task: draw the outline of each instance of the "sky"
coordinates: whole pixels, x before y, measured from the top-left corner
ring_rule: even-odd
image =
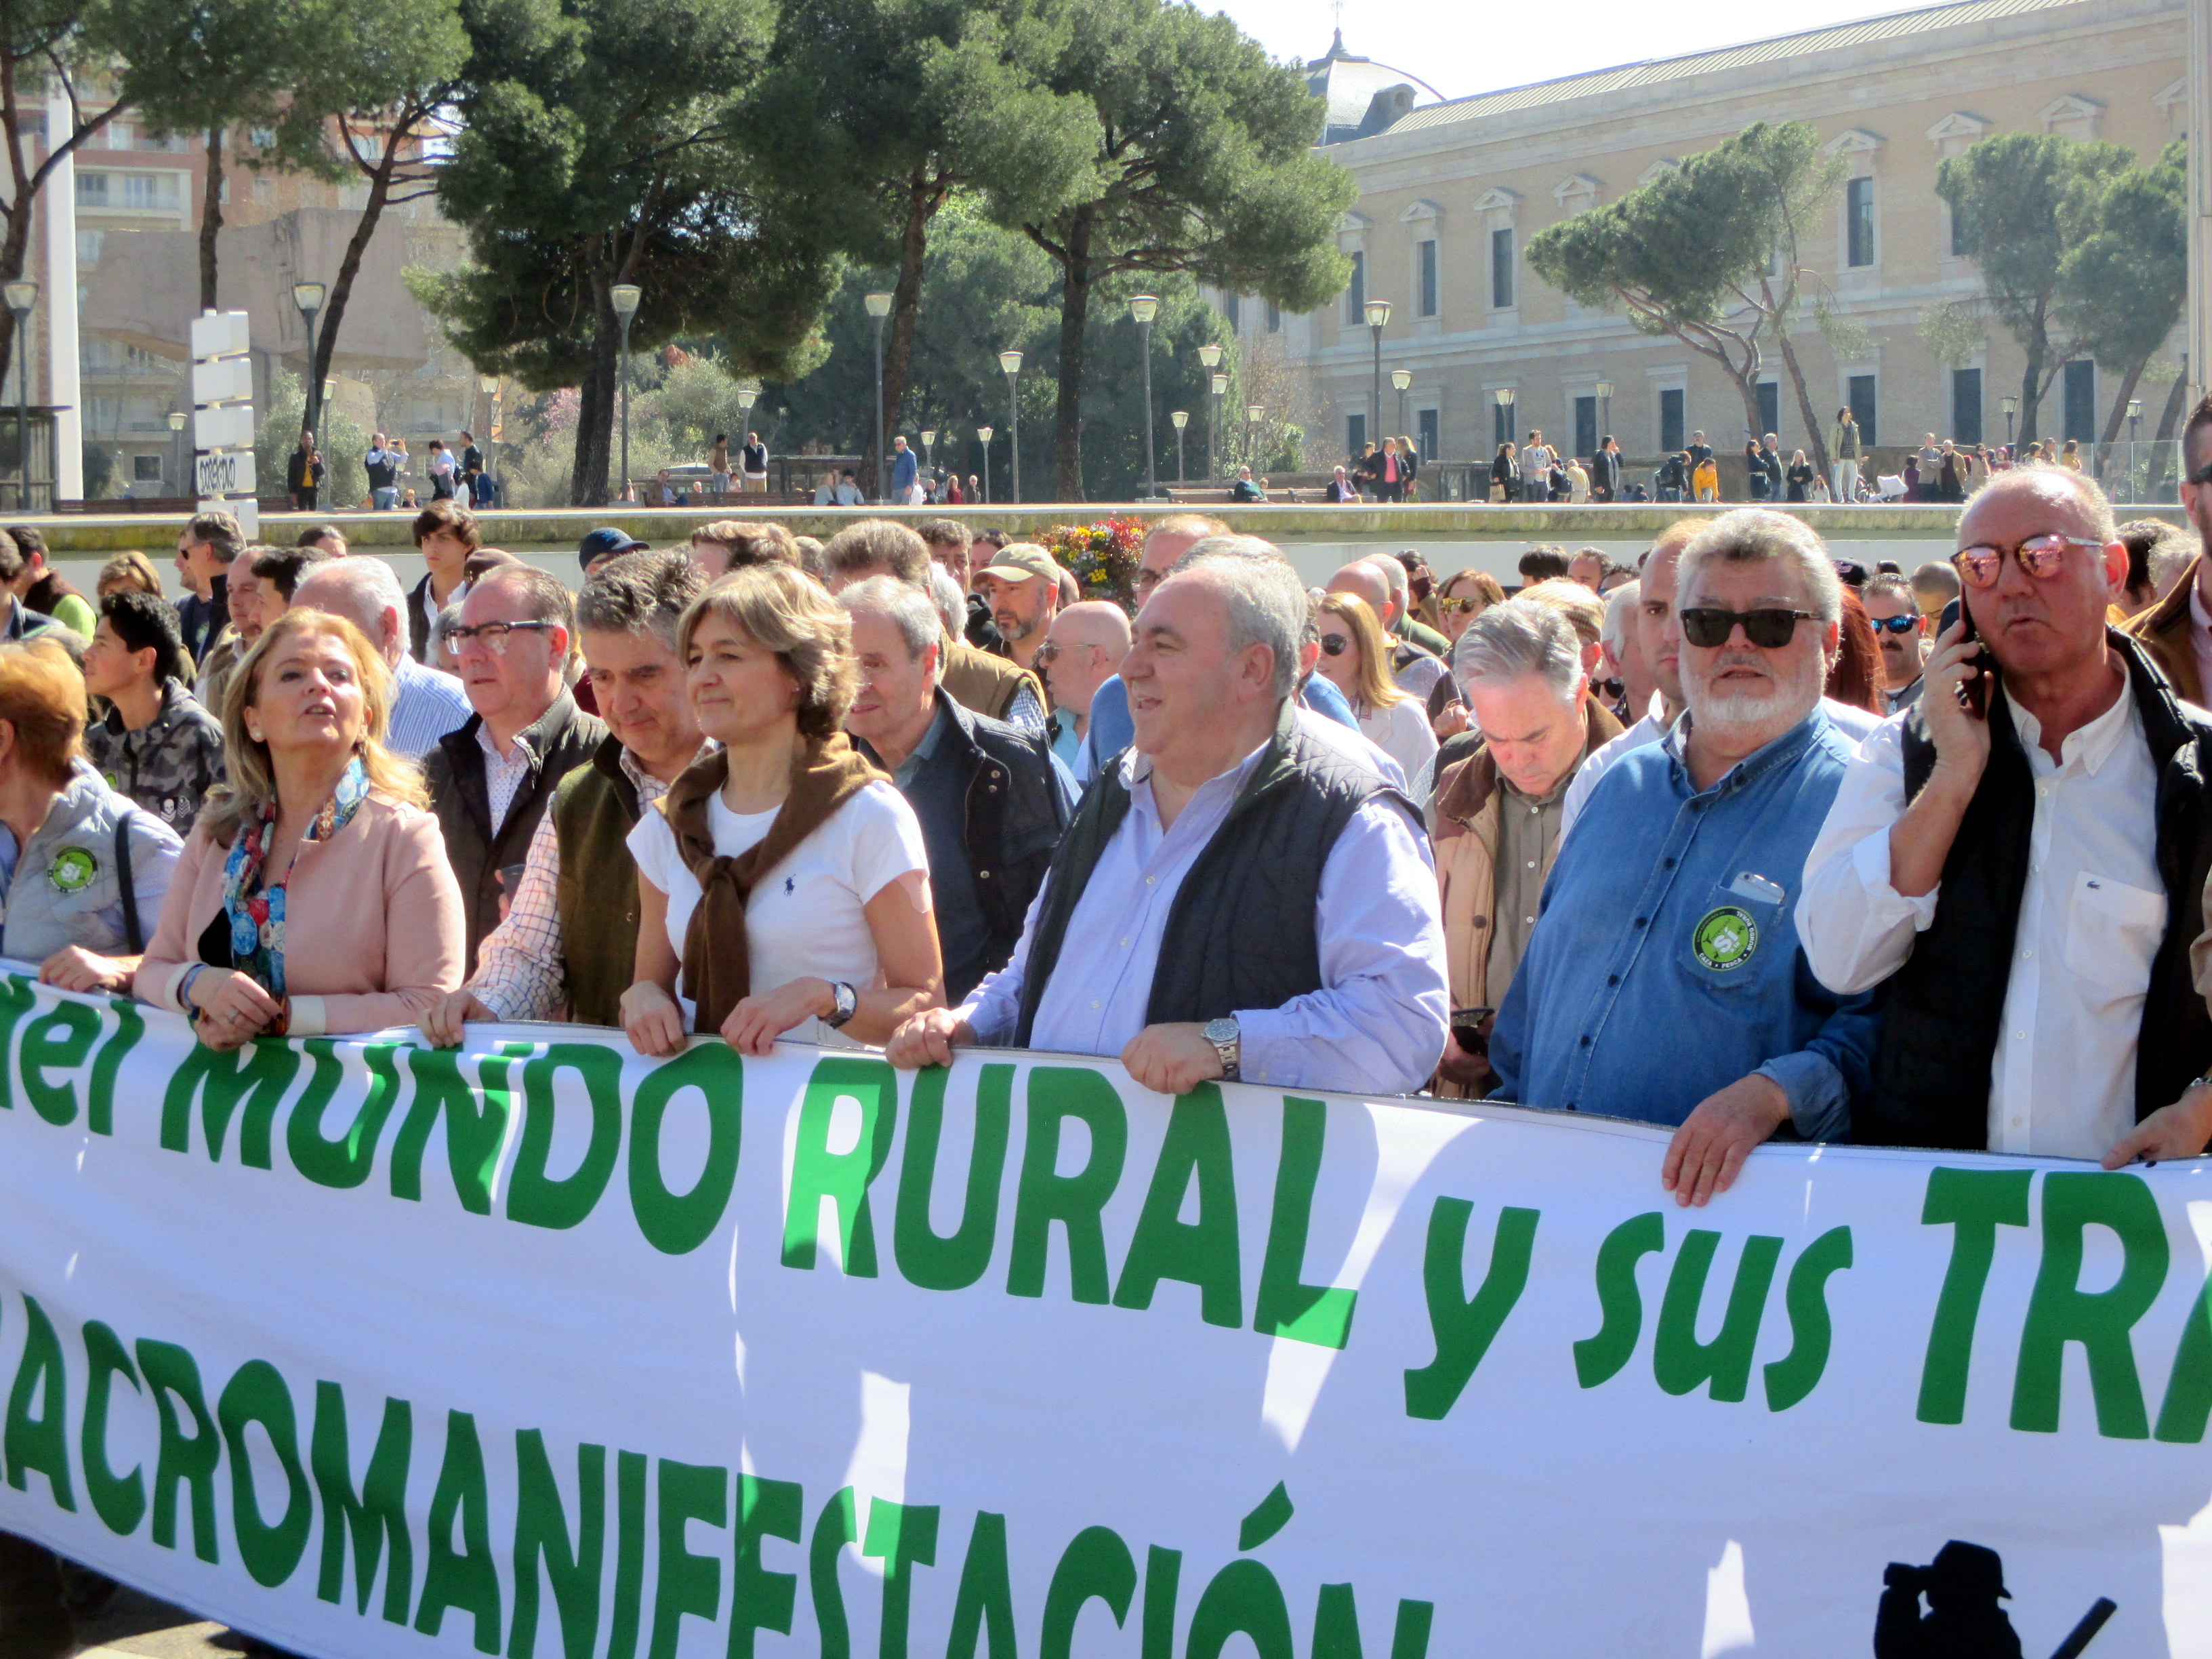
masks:
[[[1785,11],[1728,7],[1656,5],[1649,0],[1583,0],[1570,8],[1540,3],[1483,7],[1459,0],[1231,0],[1217,6],[1276,58],[1316,58],[1327,51],[1340,14],[1347,50],[1419,76],[1449,99],[1656,58],[1672,57],[1864,17],[1920,9],[1878,0],[1796,0]]]

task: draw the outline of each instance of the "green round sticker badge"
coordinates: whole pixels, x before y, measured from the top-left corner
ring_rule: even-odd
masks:
[[[59,851],[50,867],[49,878],[54,889],[62,894],[76,894],[91,884],[97,872],[97,860],[90,851],[81,847],[70,847]]]
[[[1758,941],[1757,924],[1752,915],[1740,907],[1724,906],[1711,910],[1698,922],[1692,935],[1692,949],[1698,961],[1710,969],[1724,972],[1741,967],[1754,953]]]

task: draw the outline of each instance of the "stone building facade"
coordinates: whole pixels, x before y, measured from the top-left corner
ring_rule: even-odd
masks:
[[[1790,335],[1821,421],[1848,403],[1881,444],[1917,443],[1924,434],[2001,443],[2007,436],[2002,399],[2021,390],[2022,350],[1993,318],[1952,362],[1940,362],[1922,333],[1923,319],[1981,291],[1974,266],[1954,253],[1948,210],[1935,189],[1939,163],[1987,134],[2030,131],[2121,142],[2150,161],[2186,127],[2188,20],[2183,0],[1967,0],[1895,15],[1455,100],[1407,103],[1389,125],[1325,147],[1360,185],[1339,242],[1357,261],[1353,286],[1332,307],[1300,318],[1252,304],[1232,307],[1241,331],[1274,330],[1283,350],[1310,371],[1334,430],[1307,458],[1322,466],[1366,437],[1374,362],[1363,301],[1391,301],[1382,339],[1382,430],[1413,433],[1430,457],[1486,460],[1501,434],[1540,428],[1563,448],[1586,453],[1610,429],[1632,458],[1651,458],[1701,428],[1717,448],[1741,448],[1746,424],[1742,398],[1721,368],[1671,338],[1642,335],[1618,312],[1579,307],[1536,277],[1524,257],[1529,240],[1557,221],[1618,198],[1680,158],[1711,147],[1756,121],[1809,120],[1850,173],[1832,208],[1832,228],[1805,250],[1807,308]],[[2118,373],[2085,361],[2064,368],[2042,404],[2041,436],[2101,438],[2118,390]],[[1804,424],[1778,354],[1769,349],[1762,392],[1784,453],[1805,442]],[[2140,436],[2152,438],[2185,349],[2181,328],[2135,392],[2147,410]],[[1402,408],[1388,379],[1398,368],[1412,373]],[[1825,297],[1832,321],[1824,329],[1808,302]]]

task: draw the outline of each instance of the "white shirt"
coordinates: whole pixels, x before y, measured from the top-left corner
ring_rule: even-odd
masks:
[[[2156,772],[2133,695],[2124,692],[2111,709],[2063,740],[2057,763],[2041,748],[2039,721],[2011,704],[2036,791],[2028,871],[2019,915],[1988,1107],[1988,1150],[2009,1153],[2097,1159],[2135,1126],[2135,1070],[2142,1006],[2169,908],[2154,860]],[[1940,890],[1908,900],[1890,885],[1889,830],[1905,809],[1901,716],[1885,723],[1861,748],[1809,856],[1796,915],[1800,938],[1814,975],[1838,994],[1868,989],[1898,970],[1935,916]]]
[[[927,857],[918,819],[890,782],[879,779],[858,791],[793,852],[757,879],[745,908],[750,984],[762,993],[809,976],[866,988],[878,983],[878,959],[863,907],[896,880],[917,871],[927,879]],[[702,890],[678,850],[674,834],[659,810],[643,812],[627,842],[643,877],[667,896],[666,930],[679,958]],[[715,794],[707,805],[716,854],[733,858],[765,838],[777,811],[738,815]],[[798,1042],[817,1040],[817,1022],[809,1022],[787,1034]],[[684,997],[679,997],[689,1025],[695,1006]]]
[[[1408,778],[1419,774],[1437,752],[1438,744],[1426,717],[1425,703],[1407,696],[1386,708],[1375,709],[1359,716],[1361,733],[1391,756]]]
[[[487,724],[479,721],[476,737],[485,757],[485,776],[489,817],[495,836],[503,824],[518,791],[529,775],[530,753],[518,740],[511,744],[512,756],[500,751]]]

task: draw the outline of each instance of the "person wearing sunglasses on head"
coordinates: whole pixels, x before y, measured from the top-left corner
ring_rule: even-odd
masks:
[[[1561,842],[1522,960],[1497,1017],[1489,1051],[1503,1100],[1674,1127],[1659,1177],[1679,1204],[1700,1205],[1729,1188],[1750,1152],[1778,1133],[1814,1141],[1844,1139],[1867,1087],[1880,1018],[1869,996],[1833,994],[1806,972],[1791,906],[1803,863],[1856,749],[1821,708],[1822,689],[1838,649],[1840,586],[1826,544],[1801,520],[1765,508],[1719,515],[1681,550],[1669,634],[1687,711],[1660,742],[1623,754],[1588,794],[1578,828]]]
[[[2127,557],[2102,489],[2082,474],[2043,465],[1998,476],[1973,497],[1958,526],[1966,616],[1937,637],[1918,703],[1867,740],[1809,859],[1797,916],[1814,974],[1839,994],[1886,989],[1887,1015],[1857,1139],[1879,1144],[2100,1160],[2106,1166],[2199,1155],[2212,1140],[2212,1018],[2191,978],[2191,945],[2203,932],[2203,872],[2212,860],[2212,715],[2181,700],[2139,643],[2107,625],[2106,606],[2126,577]]]
[[[1879,647],[1884,678],[1882,691],[1887,714],[1894,714],[1915,704],[1921,695],[1928,645],[1926,620],[1922,615],[1911,585],[1899,576],[1881,576],[1868,583],[1861,596]]]

